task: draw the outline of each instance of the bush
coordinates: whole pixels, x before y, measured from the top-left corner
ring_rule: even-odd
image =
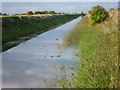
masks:
[[[109,18],[109,13],[105,10],[107,9],[105,9],[101,6],[96,6],[94,7],[93,7],[91,12],[90,13],[90,25],[92,25],[92,26],[96,24],[97,23],[99,23],[108,19],[106,18]]]

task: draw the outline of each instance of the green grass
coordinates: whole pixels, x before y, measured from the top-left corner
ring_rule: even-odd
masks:
[[[16,16],[14,17],[15,16],[11,17],[3,17],[2,20],[2,39],[3,47],[3,51],[9,48],[9,46],[5,46],[4,44],[10,41],[16,40],[20,37],[27,36],[31,34],[38,33],[39,33],[39,34],[44,32],[48,30],[50,28],[63,24],[76,18],[80,16],[81,15],[50,15],[48,16],[42,16],[44,17],[40,16],[42,17],[38,16],[28,16],[30,17],[25,16],[21,17],[22,18]],[[11,45],[10,46],[11,48]]]
[[[65,42],[66,46],[75,46],[80,47],[79,53],[78,54],[80,58],[80,63],[79,67],[75,70],[77,74],[76,75],[72,74],[71,77],[72,77],[72,81],[66,83],[70,83],[69,85],[67,84],[67,86],[62,86],[61,84],[61,87],[86,88],[120,88],[119,81],[119,72],[118,53],[118,23],[117,21],[118,17],[117,15],[119,14],[115,14],[114,16],[107,21],[101,23],[94,26],[89,26],[89,21],[88,17],[84,17],[72,32],[69,33],[68,36],[65,37]]]

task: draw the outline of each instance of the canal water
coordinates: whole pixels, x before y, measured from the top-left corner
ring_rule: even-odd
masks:
[[[74,49],[70,47],[64,48],[63,44],[64,38],[75,26],[81,19],[81,17],[78,18],[73,20],[61,26],[46,32],[32,39],[25,42],[2,53],[2,87],[5,88],[43,88],[48,87],[45,82],[46,81],[50,84],[54,84],[56,80],[56,75],[57,73],[60,78],[62,74],[62,70],[61,70],[64,66],[69,70],[65,70],[67,71],[67,78],[69,79],[71,73],[73,73],[75,72],[71,69],[74,64],[78,61],[78,59],[74,54]]]

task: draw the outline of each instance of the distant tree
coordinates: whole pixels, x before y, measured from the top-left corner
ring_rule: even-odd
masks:
[[[43,10],[44,14],[48,14],[48,11],[45,10],[44,12]]]
[[[85,16],[85,15],[82,10],[81,15],[81,16]]]
[[[1,11],[0,14],[1,15],[2,15]]]
[[[3,15],[8,15],[5,13],[3,13]]]
[[[54,11],[49,11],[49,14],[56,14],[56,12]]]
[[[26,15],[26,13],[22,13],[21,15]]]
[[[61,14],[61,12],[58,13]]]
[[[33,15],[33,12],[32,11],[28,11],[27,14],[29,15]]]
[[[18,15],[20,14],[16,14],[14,15]]]
[[[99,23],[105,20],[107,20],[108,17],[109,19],[109,14],[106,10],[106,9],[101,6],[97,6],[93,7],[91,12],[90,15],[90,25],[95,25],[93,24]]]
[[[41,11],[41,14],[48,14],[48,11],[44,10],[46,11]]]
[[[35,14],[41,14],[41,12],[39,11],[35,11],[34,15]]]
[[[91,13],[91,10],[89,10],[89,13]]]
[[[110,8],[110,12],[112,10],[116,10],[114,8]]]

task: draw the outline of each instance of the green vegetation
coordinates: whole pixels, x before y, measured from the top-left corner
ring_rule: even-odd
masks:
[[[68,36],[66,36],[65,40],[65,44],[68,46],[80,46],[80,48],[79,53],[77,53],[80,58],[80,64],[78,68],[76,69],[75,70],[77,74],[76,75],[72,74],[71,77],[72,77],[72,81],[71,82],[67,82],[67,80],[63,85],[61,80],[60,85],[62,87],[85,88],[120,88],[119,77],[119,72],[118,53],[118,11],[113,10],[111,13],[111,11],[109,12],[110,16],[109,20],[97,24],[93,26],[89,26],[89,20],[88,16],[83,17],[81,21],[80,22],[72,32],[70,32]]]
[[[19,37],[28,36],[28,35],[36,33],[39,34],[44,32],[51,28],[52,28],[65,23],[76,18],[80,16],[81,15],[76,14],[78,15],[70,14],[72,15],[68,14],[70,15],[63,14],[65,15],[60,15],[56,14],[58,15],[50,15],[46,16],[48,15],[42,16],[31,16],[33,15],[29,16],[31,15],[27,16],[19,16],[3,17],[2,20],[2,37],[3,51],[8,49],[9,48],[13,46],[14,45],[10,45],[6,44],[8,45],[5,44],[11,41],[19,39]]]
[[[95,25],[93,24],[99,23],[108,19],[106,18],[109,18],[109,14],[104,8],[100,6],[95,6],[97,7],[93,7],[91,12],[90,13],[90,25]]]

